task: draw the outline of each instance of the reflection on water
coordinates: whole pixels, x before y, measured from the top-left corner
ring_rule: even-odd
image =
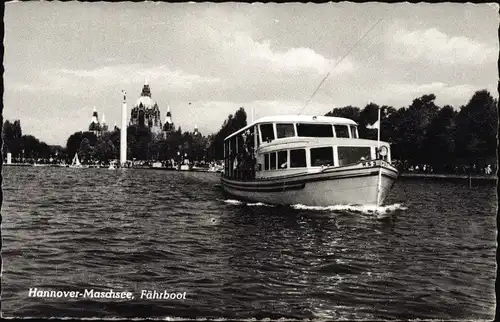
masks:
[[[496,196],[494,187],[469,187],[458,184],[436,182],[398,181],[382,209],[340,205],[318,208],[299,205],[286,207],[236,201],[224,198],[216,174],[143,170],[109,171],[104,169],[10,168],[4,169],[3,240],[4,275],[2,281],[4,316],[145,317],[154,316],[250,318],[407,319],[415,318],[462,319],[492,319],[494,306]],[[131,291],[138,295],[142,289],[188,292],[186,301],[150,301],[135,299],[130,302],[102,300],[27,298],[27,290],[31,287],[71,290],[89,288]]]

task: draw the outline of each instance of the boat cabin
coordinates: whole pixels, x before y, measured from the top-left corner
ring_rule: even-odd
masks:
[[[381,142],[379,150],[377,141],[360,139],[356,122],[346,118],[319,116],[282,116],[264,117],[245,127],[227,137],[224,142],[224,177],[239,180],[247,180],[271,178],[279,176],[316,172],[320,171],[325,167],[337,167],[353,165],[370,166],[369,160],[382,159],[391,163],[389,143]]]

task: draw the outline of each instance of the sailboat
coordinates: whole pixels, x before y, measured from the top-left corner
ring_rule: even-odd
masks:
[[[118,168],[116,166],[115,163],[111,162],[110,162],[108,169],[110,170],[114,170]]]
[[[78,157],[78,155],[76,152],[75,155],[73,159],[71,164],[67,167],[74,168],[82,168],[84,167],[81,163]]]

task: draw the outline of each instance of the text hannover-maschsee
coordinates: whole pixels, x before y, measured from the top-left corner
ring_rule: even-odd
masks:
[[[86,289],[82,292],[80,291],[40,290],[36,288],[29,288],[29,297],[50,298],[80,298],[113,299],[126,299],[130,300],[134,299],[134,295],[130,292],[117,292],[112,290],[106,291],[96,291],[92,289]],[[154,290],[141,290],[140,299],[155,300],[186,300],[186,292],[168,292],[166,289],[162,292],[158,292]]]
[[[95,291],[92,289],[85,289],[84,292],[78,291],[60,291],[50,290],[52,291],[44,290],[39,290],[36,288],[29,288],[29,297],[52,298],[94,298],[117,299],[133,299],[133,294],[130,292],[117,292],[112,290],[106,291]]]

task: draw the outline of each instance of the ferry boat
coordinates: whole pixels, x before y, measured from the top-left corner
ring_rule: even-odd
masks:
[[[226,193],[239,199],[270,204],[285,205],[301,204],[311,206],[327,206],[340,204],[381,206],[398,176],[398,170],[391,165],[390,144],[379,140],[370,140],[359,138],[357,123],[347,118],[320,116],[290,115],[264,117],[228,136],[224,142],[224,172],[221,179],[223,188]]]

